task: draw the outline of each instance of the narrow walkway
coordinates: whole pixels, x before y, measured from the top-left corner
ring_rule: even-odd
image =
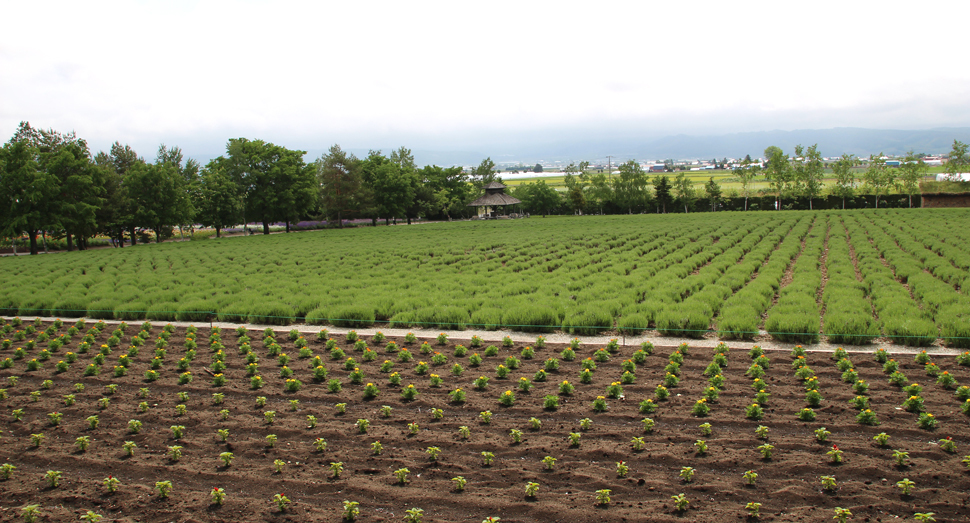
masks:
[[[240,326],[259,332],[271,327],[275,332],[285,333],[294,328],[302,333],[314,334],[325,328],[333,335],[343,335],[352,330],[363,336],[373,336],[378,330],[388,337],[403,337],[409,332],[422,339],[433,339],[443,332],[452,340],[464,340],[476,335],[489,344],[501,342],[505,336],[510,336],[514,342],[526,344],[533,342],[540,334],[535,334],[504,330],[492,331],[468,330],[398,329],[375,327],[353,329],[340,327],[297,324],[287,326],[210,322],[210,326],[217,326],[224,330],[234,330]],[[638,346],[644,342],[652,342],[656,348],[674,348],[685,342],[693,348],[714,348],[722,342],[732,349],[748,351],[755,344],[768,351],[789,351],[797,344],[779,342],[774,340],[744,341],[730,340],[720,341],[712,334],[702,339],[667,337],[657,335],[625,336],[620,335],[574,336],[559,331],[552,333],[542,334],[548,343],[567,343],[574,338],[579,338],[585,347],[605,346],[611,339],[617,339],[621,346]],[[959,355],[964,351],[935,345],[921,348],[893,344],[884,340],[876,340],[873,344],[860,346],[832,344],[825,342],[801,345],[809,352],[832,352],[839,346],[852,353],[871,353],[881,346],[895,354],[914,354],[925,349],[930,355]],[[208,324],[203,322],[151,321],[152,326],[163,326],[169,324],[179,327],[195,326],[200,327]],[[121,324],[121,320],[101,320],[85,318],[86,323],[92,324],[101,321],[114,325]],[[33,321],[35,316],[20,316],[24,322]],[[55,317],[40,317],[43,322],[54,322]],[[139,325],[140,321],[131,321],[128,325]],[[61,318],[64,322],[77,320]],[[6,321],[14,317],[3,316]],[[763,330],[760,336],[768,336]]]

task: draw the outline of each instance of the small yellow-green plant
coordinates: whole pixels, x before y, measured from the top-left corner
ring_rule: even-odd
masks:
[[[747,470],[742,476],[748,485],[754,485],[758,476],[756,472],[752,470]]]
[[[537,495],[540,485],[535,482],[528,482],[525,487],[525,493],[526,497],[534,497]]]
[[[853,516],[850,510],[845,508],[839,507],[835,507],[834,511],[834,515],[833,519],[835,519],[840,523],[845,523]]]
[[[602,505],[608,505],[611,501],[611,497],[612,489],[600,489],[595,492],[596,496],[596,500],[597,504]]]
[[[467,483],[467,479],[462,476],[457,476],[451,479],[454,483],[454,490],[460,492],[464,490]]]
[[[903,478],[903,479],[897,482],[896,485],[899,489],[900,488],[903,495],[910,495],[911,491],[915,487],[915,483],[907,478]]]
[[[689,501],[684,493],[680,493],[671,497],[678,512],[682,512],[686,511],[689,505]]]
[[[692,467],[685,466],[681,468],[679,475],[685,483],[690,483],[694,477],[695,471]]]
[[[833,491],[837,488],[837,484],[836,479],[832,476],[821,476],[820,480],[823,488],[828,491]]]

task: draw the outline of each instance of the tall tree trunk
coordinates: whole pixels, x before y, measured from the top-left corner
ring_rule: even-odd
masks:
[[[119,230],[116,230],[118,248],[123,248],[124,246],[124,233],[123,229]]]
[[[285,222],[285,229],[286,233],[290,233],[290,221],[287,219]]]
[[[37,230],[32,230],[28,232],[29,237],[30,253],[32,255],[36,255],[38,254],[36,238],[37,236]]]
[[[130,226],[129,231],[130,236],[131,240],[131,245],[134,246],[137,244],[137,240],[136,231],[134,226]]]
[[[66,235],[67,252],[71,252],[73,249],[73,236],[69,231]]]
[[[156,244],[160,243],[161,241],[161,228],[162,228],[161,224],[158,224],[155,229],[156,240]]]
[[[264,221],[262,222],[263,226],[263,234],[266,235],[270,234],[268,222],[266,221]]]
[[[41,234],[44,248],[45,254],[49,254],[48,245],[46,241],[46,231],[41,231]]]
[[[338,210],[337,214],[338,228],[343,228],[343,223],[341,218],[341,214],[339,210]]]
[[[745,196],[744,210],[747,211],[748,209],[748,198],[749,197]]]
[[[219,238],[220,238],[220,235],[221,227],[217,226],[215,227],[216,231],[216,237]]]

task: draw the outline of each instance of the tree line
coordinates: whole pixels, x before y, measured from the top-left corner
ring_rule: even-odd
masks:
[[[158,242],[196,224],[214,228],[218,237],[223,229],[242,223],[259,222],[265,235],[273,222],[290,225],[303,219],[325,219],[339,228],[348,219],[369,219],[374,225],[418,218],[441,219],[464,218],[477,211],[467,206],[490,181],[501,181],[490,157],[474,168],[427,166],[418,168],[409,149],[402,147],[385,156],[381,151],[370,151],[366,158],[358,158],[335,145],[313,162],[305,162],[306,151],[293,150],[268,142],[243,138],[229,139],[225,153],[203,165],[185,157],[178,147],[159,146],[153,162],[144,159],[128,146],[116,142],[107,150],[92,154],[84,140],[71,133],[37,129],[24,121],[0,151],[0,238],[19,238],[26,233],[32,255],[50,238],[64,239],[68,250],[87,248],[90,237],[108,236],[117,247],[138,242],[140,231],[151,231]],[[713,177],[699,185],[682,173],[649,175],[634,159],[620,165],[617,175],[590,172],[588,162],[568,165],[562,191],[541,180],[516,186],[509,193],[522,201],[519,209],[533,213],[621,213],[715,211],[722,205],[724,192]],[[747,158],[732,172],[747,211],[749,196],[774,196],[775,208],[782,209],[786,200],[807,200],[809,209],[822,194],[824,166],[817,146],[795,146],[792,157],[773,145],[766,149],[763,164]],[[845,201],[860,193],[881,197],[895,189],[912,197],[927,169],[920,156],[910,152],[897,168],[887,166],[881,155],[871,155],[860,177],[857,172],[860,160],[847,154],[831,165],[834,182],[830,192]],[[955,140],[946,171],[968,171],[967,145]],[[769,189],[754,192],[753,183],[764,179]]]
[[[882,153],[863,159],[847,154],[826,165],[816,145],[805,147],[798,144],[789,155],[775,145],[764,150],[764,162],[754,161],[749,155],[733,168],[731,178],[738,186],[736,197],[743,199],[742,210],[747,210],[749,198],[771,196],[774,200],[773,208],[782,209],[796,202],[812,209],[817,200],[829,194],[840,199],[844,209],[846,201],[858,196],[874,196],[877,209],[882,198],[894,191],[907,195],[909,207],[913,206],[912,197],[920,192],[919,182],[927,175],[928,168],[923,159],[924,155],[909,151],[897,167],[888,165]],[[565,169],[564,192],[557,191],[541,180],[516,187],[510,194],[522,200],[525,208],[533,212],[552,213],[564,212],[609,214],[654,212],[661,213],[696,210],[715,211],[721,207],[726,193],[712,176],[706,183],[693,182],[685,173],[658,173],[652,177],[633,159],[618,166],[618,175],[589,172],[587,162],[571,164]],[[946,172],[952,174],[970,171],[970,158],[967,145],[955,140],[946,165]],[[828,188],[823,187],[825,178],[832,180]],[[768,187],[755,190],[755,182]]]
[[[497,177],[490,158],[468,173],[460,167],[416,166],[411,152],[403,147],[386,156],[374,150],[365,158],[358,158],[335,145],[311,164],[304,161],[305,151],[293,150],[261,140],[229,139],[225,153],[204,165],[184,157],[180,148],[161,145],[153,161],[147,161],[129,146],[115,142],[109,150],[92,154],[85,140],[72,133],[38,129],[23,121],[13,136],[0,150],[0,237],[14,239],[27,235],[30,252],[35,255],[48,239],[64,239],[68,250],[86,248],[91,237],[108,236],[118,248],[137,243],[140,231],[151,231],[158,242],[195,224],[214,228],[218,237],[223,229],[241,223],[261,222],[264,235],[272,223],[285,223],[288,232],[291,224],[302,219],[326,219],[341,227],[345,219],[410,220],[418,217],[439,218],[466,217],[473,211],[465,205],[479,195],[483,186]]]

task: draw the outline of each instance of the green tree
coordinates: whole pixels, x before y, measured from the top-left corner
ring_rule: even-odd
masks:
[[[133,217],[135,224],[154,231],[157,243],[167,237],[173,227],[188,220],[187,216],[191,214],[192,210],[190,199],[184,180],[171,163],[161,163],[151,164],[137,163],[130,169],[126,182],[136,210]]]
[[[361,161],[359,165],[363,183],[372,191],[376,217],[384,217],[386,225],[390,223],[390,219],[403,218],[407,213],[408,207],[413,204],[418,187],[417,174],[414,168],[413,158],[409,158],[409,152],[402,147],[401,150],[393,152],[391,159],[386,158],[377,151],[371,151],[367,158]]]
[[[927,174],[928,168],[921,157],[910,150],[906,155],[899,169],[899,175],[900,187],[904,193],[908,195],[909,203],[909,207],[912,208],[912,196],[919,192],[919,184],[922,179]]]
[[[627,208],[628,214],[632,214],[635,208],[638,212],[644,209],[649,199],[650,194],[648,190],[649,180],[639,163],[634,160],[630,160],[619,166],[619,176],[613,179],[614,198],[618,206]]]
[[[792,170],[787,155],[779,148],[775,146],[770,146],[764,150],[766,161],[765,176],[772,190],[776,195],[776,208],[781,211],[782,205],[782,199],[786,191],[790,190],[792,181]]]
[[[493,181],[501,181],[501,179],[496,175],[494,162],[488,157],[481,161],[480,165],[472,170],[470,174],[471,182],[476,190],[476,194],[482,194],[484,187],[489,183]]]
[[[453,217],[467,217],[472,209],[466,205],[476,197],[472,185],[468,183],[468,176],[461,168],[456,166],[445,168],[434,165],[424,167],[417,173],[417,180],[423,186],[428,188],[435,196],[433,201],[434,205],[429,208],[430,215],[441,216],[449,220]]]
[[[541,164],[539,163],[537,163],[533,169],[533,172],[536,173],[540,173],[544,172],[544,170]]]
[[[585,187],[585,199],[588,205],[592,206],[602,214],[605,206],[612,202],[614,194],[610,181],[606,174],[602,173],[591,174],[585,173],[581,173],[579,177],[588,181]]]
[[[307,166],[303,159],[305,151],[292,150],[260,140],[249,140],[245,138],[230,139],[227,145],[227,171],[241,189],[244,205],[244,220],[254,219],[263,224],[263,234],[269,234],[269,223],[284,221],[289,232],[289,223],[311,213],[315,207],[318,191],[314,174],[315,170]]]
[[[696,197],[696,191],[693,182],[682,172],[675,177],[673,187],[674,193],[684,206],[685,210],[685,214],[689,212],[689,207],[693,202]]]
[[[333,145],[326,154],[320,157],[315,163],[318,181],[321,187],[321,205],[324,213],[328,220],[336,220],[338,227],[342,227],[344,218],[358,209],[362,199],[361,189],[362,179],[359,166],[360,162],[353,154],[348,155],[337,145]]]
[[[735,177],[741,185],[741,193],[744,198],[744,210],[746,211],[748,207],[748,200],[751,190],[751,183],[760,170],[759,164],[753,164],[749,154],[742,163],[733,169],[733,173]]]
[[[797,173],[798,183],[802,193],[809,199],[810,209],[813,209],[813,199],[818,196],[821,192],[823,185],[824,166],[821,155],[817,149],[817,143],[804,150],[801,145],[796,146],[796,156],[803,159],[800,162],[800,169]]]
[[[224,159],[218,158],[209,162],[202,171],[193,194],[197,220],[201,225],[215,228],[217,237],[221,237],[221,230],[228,226],[240,223],[242,219],[242,199],[237,185],[227,170]]]
[[[532,183],[522,184],[514,189],[511,194],[522,201],[523,207],[531,212],[541,213],[543,217],[552,211],[558,209],[563,202],[562,196],[555,189],[550,186],[543,180]]]
[[[845,200],[852,197],[856,184],[856,178],[852,168],[856,165],[856,161],[855,156],[845,153],[832,165],[833,172],[835,176],[835,185],[832,192],[842,198],[843,209],[845,209]]]
[[[879,155],[870,155],[868,166],[863,176],[864,184],[867,190],[871,192],[875,197],[875,208],[878,210],[879,196],[895,185],[895,169],[888,168],[886,165],[886,160],[882,158],[883,154],[880,151]]]
[[[86,239],[97,234],[97,211],[103,204],[101,196],[104,192],[103,187],[103,171],[93,163],[86,143],[73,137],[73,132],[67,139],[59,140],[42,158],[43,167],[58,181],[58,196],[53,204],[53,213],[56,218],[56,222],[65,232],[69,251],[76,237],[79,249],[86,248]]]
[[[585,190],[587,183],[585,176],[574,176],[571,172],[567,172],[564,178],[564,183],[567,189],[566,194],[569,205],[574,214],[582,214],[587,204]]]
[[[102,214],[105,226],[117,231],[119,238],[119,246],[123,246],[124,232],[127,231],[132,245],[136,245],[137,241],[135,218],[135,203],[131,195],[128,180],[129,173],[136,165],[145,163],[129,145],[122,145],[116,141],[111,147],[108,153],[99,153],[95,161],[106,173],[106,197],[110,204],[104,207],[111,207],[106,213],[103,209]]]
[[[722,191],[720,185],[715,182],[711,176],[705,187],[705,193],[708,200],[710,201],[712,212],[716,211],[717,202],[721,197]]]
[[[959,173],[965,173],[970,171],[970,154],[968,154],[968,145],[957,140],[954,140],[951,151],[948,156],[948,160],[945,167],[945,172],[952,177]]]
[[[182,186],[191,193],[196,190],[199,179],[200,165],[193,159],[189,159],[183,164],[183,154],[180,148],[176,147],[168,148],[165,144],[161,144],[157,152],[156,159],[156,164],[165,163],[172,165],[178,174],[183,178],[183,182]],[[189,226],[193,223],[195,216],[195,210],[193,206],[189,211],[183,214],[184,222],[178,223],[180,237],[184,237],[183,231],[184,227]],[[194,198],[190,198],[189,204],[194,206]]]
[[[658,174],[652,179],[652,184],[654,187],[654,195],[658,205],[658,212],[667,213],[666,208],[667,204],[672,204],[672,188],[669,180],[666,174]]]
[[[58,190],[57,181],[38,165],[36,149],[27,141],[15,138],[5,144],[0,155],[0,198],[7,201],[0,208],[0,230],[2,236],[11,238],[16,253],[16,240],[26,231],[30,240],[30,254],[38,253],[36,238],[38,231],[46,227],[52,222],[51,203]]]

